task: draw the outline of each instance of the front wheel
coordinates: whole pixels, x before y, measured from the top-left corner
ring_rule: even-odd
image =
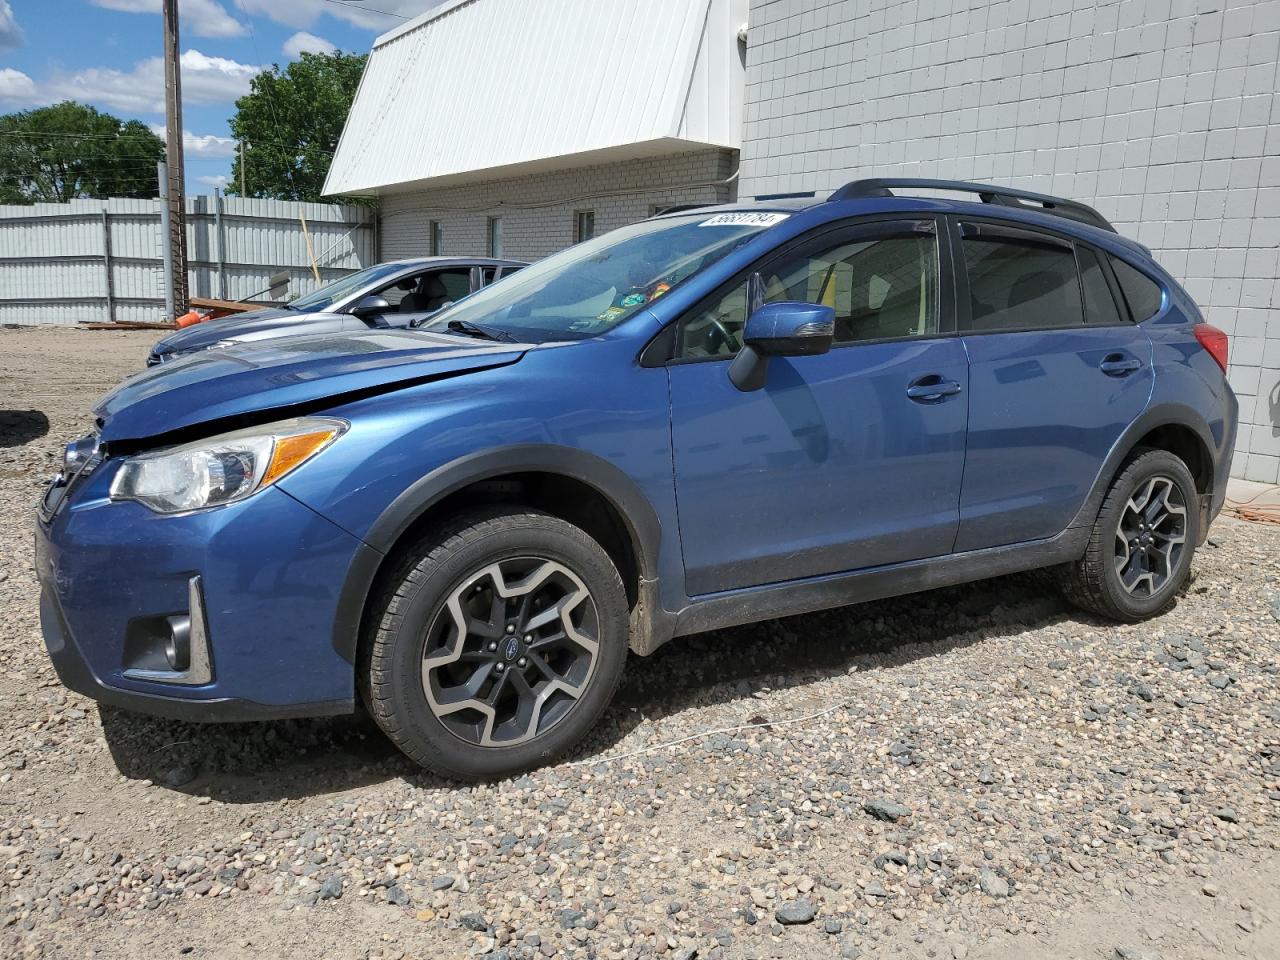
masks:
[[[365,645],[366,700],[377,723],[404,753],[421,765],[451,778],[471,780],[504,776],[549,762],[583,738],[604,711],[617,687],[627,653],[628,613],[624,588],[616,568],[604,550],[582,530],[555,517],[526,510],[498,508],[463,515],[407,551],[384,585]]]
[[[1067,595],[1075,604],[1107,618],[1125,622],[1138,622],[1166,609],[1187,581],[1199,531],[1198,493],[1193,479],[1183,460],[1164,450],[1149,450],[1137,453],[1115,479],[1100,509],[1085,555],[1068,568],[1065,585]]]

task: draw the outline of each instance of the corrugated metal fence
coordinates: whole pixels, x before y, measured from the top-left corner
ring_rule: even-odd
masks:
[[[159,321],[165,319],[160,200],[112,199],[26,206],[0,206],[0,324],[73,323],[100,321]],[[230,197],[198,196],[186,200],[190,295],[229,299],[264,298],[272,275],[287,270],[291,281],[280,299],[290,299],[377,261],[374,213],[363,207]],[[315,281],[301,220],[305,220],[321,279]]]

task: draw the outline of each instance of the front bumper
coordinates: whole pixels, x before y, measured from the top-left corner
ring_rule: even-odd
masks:
[[[41,622],[47,650],[63,685],[96,700],[146,713],[188,720],[251,720],[350,713],[354,708],[354,668],[332,645],[339,593],[350,566],[371,549],[274,486],[238,504],[182,516],[159,516],[140,504],[110,502],[105,494],[114,470],[107,463],[71,494],[53,517],[36,521],[36,560],[41,589]],[[176,683],[148,678],[131,663],[127,640],[139,623],[193,615],[203,617],[211,663],[209,683]],[[192,611],[192,581],[199,583],[205,609]]]

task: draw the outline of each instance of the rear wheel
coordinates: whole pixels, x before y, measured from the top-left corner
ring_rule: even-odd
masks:
[[[465,515],[408,551],[385,585],[367,645],[366,698],[378,726],[413,760],[444,775],[460,779],[496,778],[548,762],[579,741],[594,726],[616,689],[626,657],[628,621],[625,593],[618,573],[605,551],[581,529],[548,515],[521,510],[493,510]]]
[[[1148,450],[1137,453],[1114,480],[1098,515],[1085,555],[1068,569],[1065,586],[1068,597],[1081,607],[1113,620],[1136,622],[1156,614],[1167,608],[1187,581],[1199,531],[1198,494],[1192,476],[1183,461],[1165,450]]]

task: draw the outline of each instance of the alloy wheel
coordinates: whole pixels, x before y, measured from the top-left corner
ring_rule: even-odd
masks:
[[[1121,585],[1126,592],[1135,597],[1150,597],[1159,592],[1170,579],[1185,546],[1187,525],[1186,505],[1179,487],[1169,477],[1158,475],[1150,478],[1136,490],[1126,503],[1116,530],[1114,563]]]
[[[596,669],[599,621],[595,603],[583,581],[563,564],[544,558],[526,556],[501,560],[473,571],[449,594],[428,631],[422,665],[422,684],[428,705],[443,726],[466,743],[484,747],[508,747],[528,741],[563,720],[584,693]]]

